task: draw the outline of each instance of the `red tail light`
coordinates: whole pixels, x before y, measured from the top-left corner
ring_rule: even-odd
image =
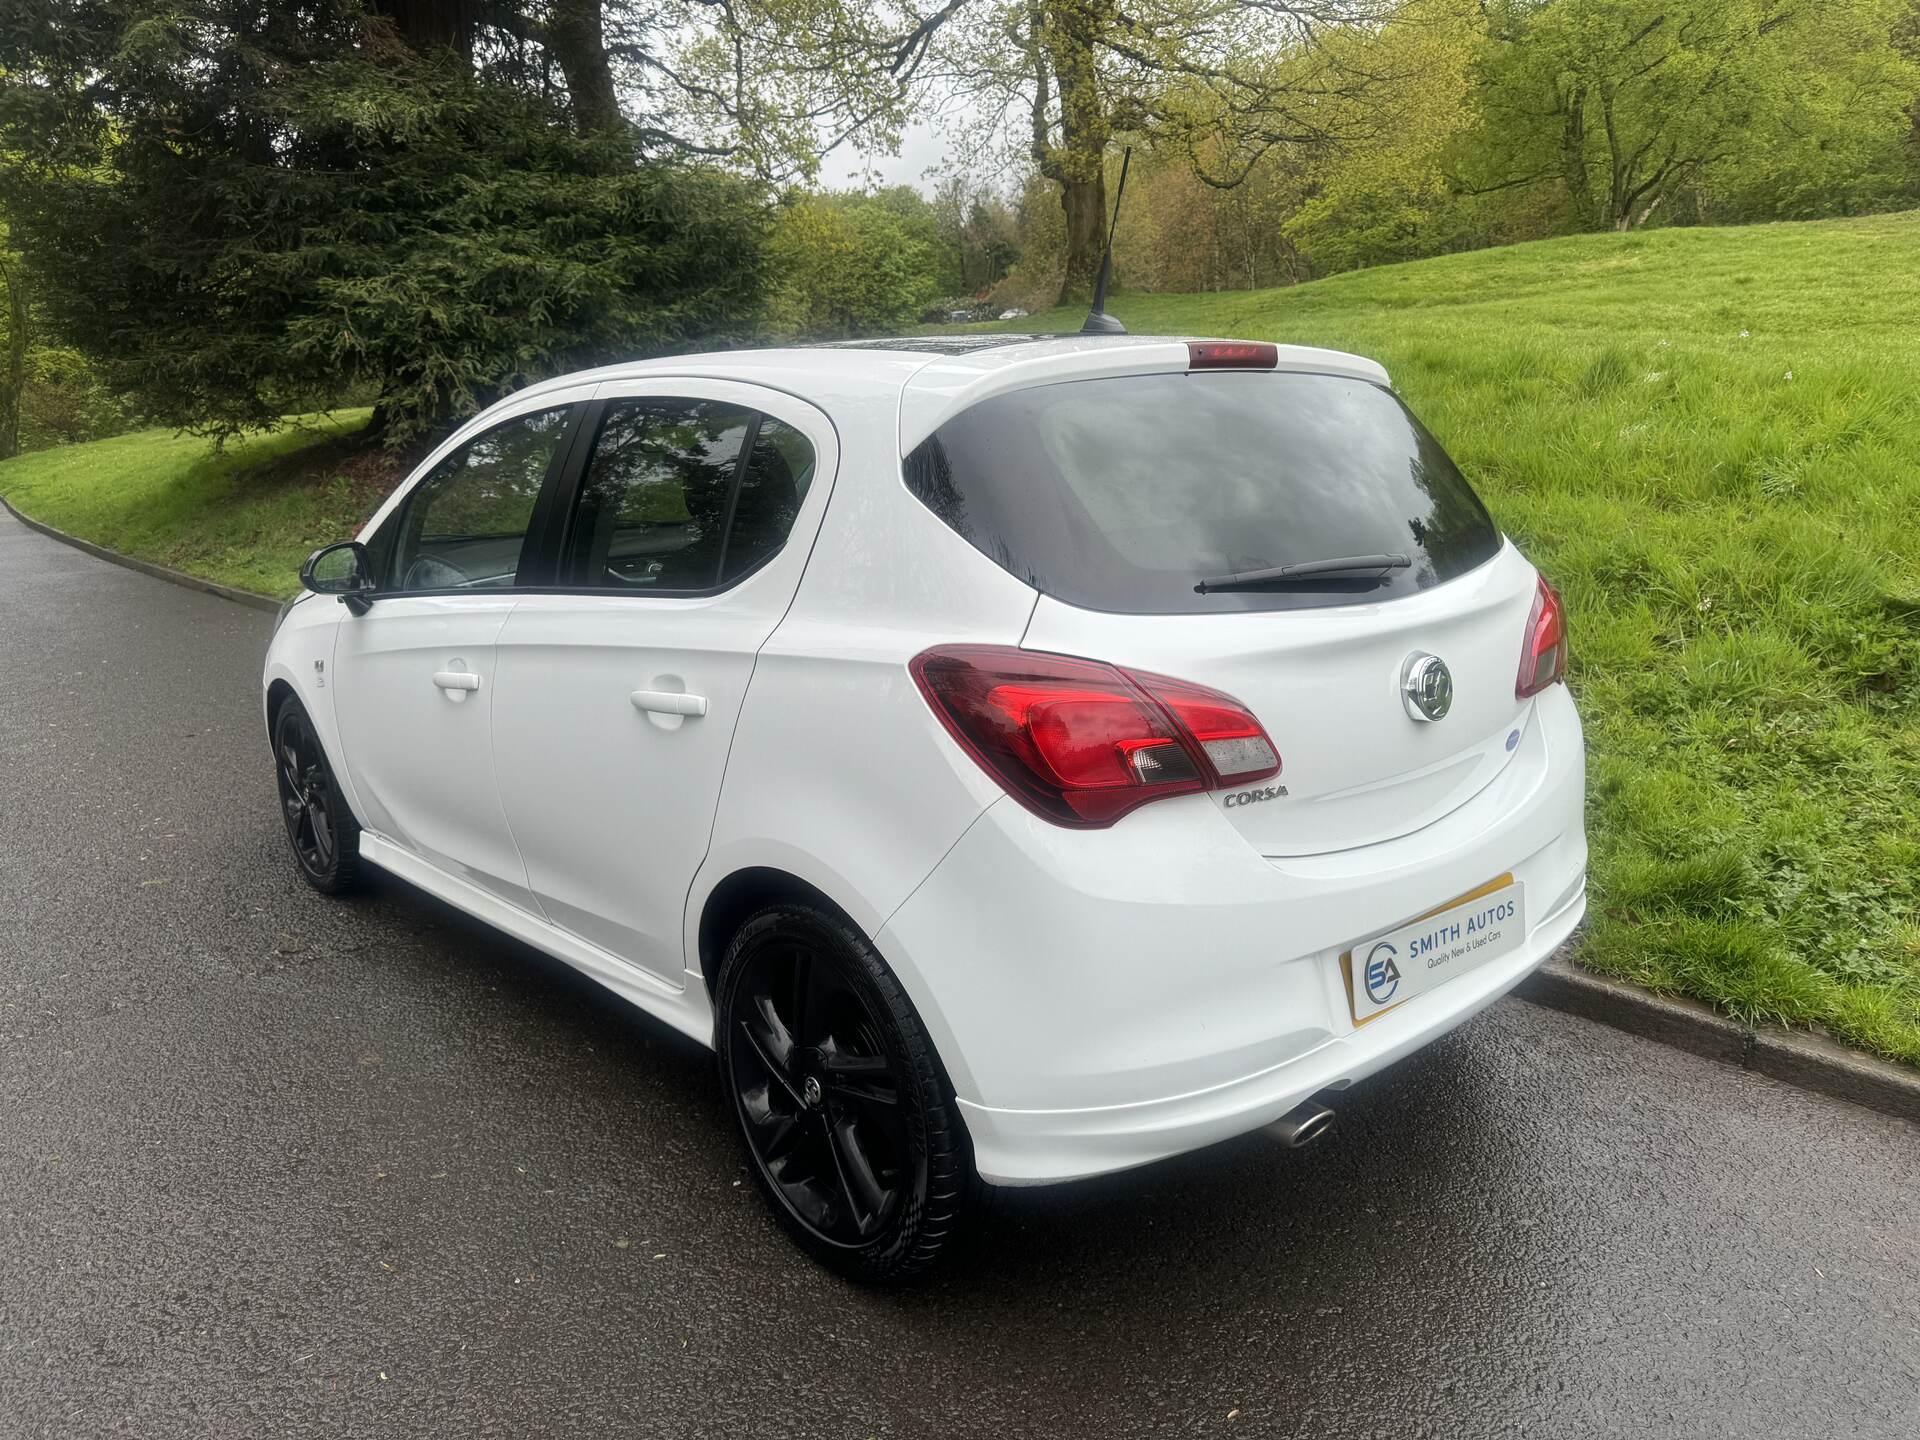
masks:
[[[1563,601],[1544,577],[1538,577],[1535,598],[1529,618],[1516,686],[1516,697],[1524,699],[1536,694],[1564,678],[1569,650]]]
[[[1197,341],[1188,343],[1190,371],[1208,369],[1275,369],[1279,360],[1276,344],[1260,342]]]
[[[1151,800],[1247,783],[1277,774],[1282,762],[1259,722],[1233,698],[1201,686],[1085,659],[1005,647],[956,645],[927,650],[910,663],[911,674],[936,715],[965,750],[1015,798],[1036,814],[1059,825],[1101,828]]]

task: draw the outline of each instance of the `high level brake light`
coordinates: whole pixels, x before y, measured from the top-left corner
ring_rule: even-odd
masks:
[[[1227,341],[1188,341],[1189,371],[1212,369],[1275,369],[1278,362],[1278,348],[1274,343]]]
[[[1248,783],[1279,773],[1282,761],[1259,721],[1232,697],[1198,685],[1085,659],[997,646],[956,645],[931,648],[911,661],[910,671],[933,711],[963,748],[1018,801],[1043,818],[1066,827],[1101,828],[1152,800]]]
[[[1565,676],[1569,649],[1563,601],[1544,577],[1538,577],[1535,597],[1528,622],[1516,686],[1516,697],[1523,699],[1535,695]]]

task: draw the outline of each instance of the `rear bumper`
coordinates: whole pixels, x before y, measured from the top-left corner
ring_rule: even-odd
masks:
[[[1585,911],[1584,758],[1578,718],[1563,686],[1536,702],[1515,764],[1483,792],[1440,822],[1392,842],[1321,856],[1269,860],[1255,854],[1206,795],[1158,803],[1107,831],[1071,832],[1040,822],[1009,800],[991,806],[880,933],[879,945],[919,1008],[953,1080],[982,1177],[1001,1184],[1040,1184],[1119,1170],[1196,1148],[1264,1125],[1315,1093],[1369,1076],[1471,1017],[1539,966],[1572,932]],[[1354,943],[1442,905],[1507,872],[1525,887],[1526,937],[1521,947],[1355,1028],[1338,959]]]
[[[996,1183],[1014,1185],[1049,1183],[1132,1167],[1208,1145],[1268,1124],[1318,1092],[1345,1087],[1403,1058],[1471,1017],[1539,967],[1572,932],[1585,910],[1584,886],[1546,923],[1533,930],[1524,951],[1477,970],[1386,1015],[1357,1032],[1337,1038],[1287,1063],[1204,1091],[1135,1104],[1072,1110],[1014,1110],[960,1102],[982,1176]]]

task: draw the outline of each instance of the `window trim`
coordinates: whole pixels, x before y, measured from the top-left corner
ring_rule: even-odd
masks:
[[[820,405],[792,391],[743,377],[710,374],[662,373],[575,384],[517,400],[503,413],[482,412],[443,441],[374,513],[355,538],[372,545],[382,530],[398,521],[422,483],[452,454],[497,426],[545,410],[574,408],[572,426],[558,453],[563,459],[558,471],[550,468],[529,524],[529,543],[538,540],[537,572],[542,582],[483,589],[373,590],[366,597],[377,602],[409,598],[465,598],[477,601],[500,596],[553,595],[631,601],[708,599],[731,593],[790,553],[792,536],[800,532],[809,507],[826,505],[838,477],[843,449],[837,425]],[[814,449],[815,475],[787,541],[726,583],[705,590],[628,592],[609,588],[555,584],[562,548],[597,427],[589,430],[586,417],[604,402],[651,398],[711,399],[730,402],[791,427]],[[807,546],[809,554],[825,515],[814,515]]]

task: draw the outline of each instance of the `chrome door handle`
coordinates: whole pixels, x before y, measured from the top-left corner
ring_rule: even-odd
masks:
[[[707,712],[707,701],[704,696],[683,692],[637,690],[631,693],[629,699],[636,709],[645,712],[692,717],[704,716]]]
[[[481,686],[481,676],[473,673],[453,671],[443,671],[432,674],[433,685],[446,691],[466,692],[477,691]]]

